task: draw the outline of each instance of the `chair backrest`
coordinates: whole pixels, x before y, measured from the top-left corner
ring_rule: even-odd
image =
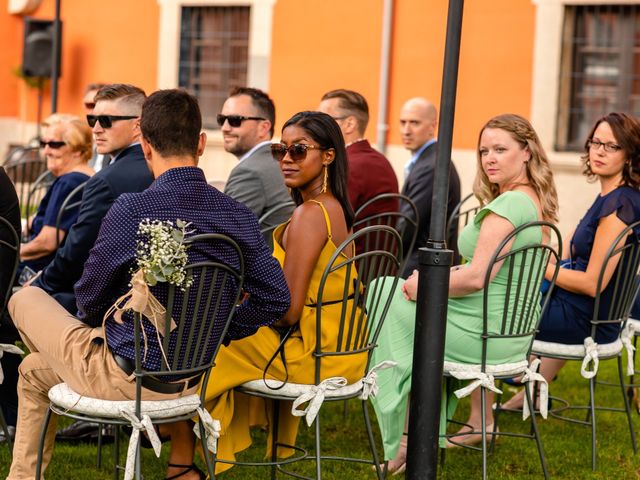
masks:
[[[83,182],[73,189],[67,196],[61,205],[56,218],[56,249],[61,245],[61,226],[64,215],[69,213],[76,209],[78,209],[82,201],[83,191],[88,180]]]
[[[480,206],[477,202],[473,193],[471,193],[464,197],[458,204],[451,213],[448,220],[446,230],[448,233],[447,238],[451,238],[453,234],[459,232],[460,227],[465,227],[472,218],[473,218],[480,208]]]
[[[398,281],[400,261],[398,257],[386,250],[371,250],[353,255],[354,244],[357,240],[371,235],[377,238],[388,236],[387,244],[392,245],[402,253],[402,241],[398,232],[392,227],[380,225],[363,228],[350,236],[338,247],[326,266],[322,275],[317,294],[316,327],[316,384],[321,381],[321,361],[323,357],[363,354],[370,356],[376,342]],[[322,347],[323,324],[338,322],[335,346],[328,350]],[[330,318],[322,319],[327,314]],[[374,278],[380,280],[373,283]]]
[[[46,161],[37,157],[25,156],[18,161],[6,162],[4,165],[5,170],[15,187],[18,198],[21,206],[28,204],[27,200],[32,187],[46,170]],[[23,211],[23,216],[28,216]]]
[[[6,281],[6,291],[2,291],[3,297],[0,306],[0,320],[4,314],[7,303],[11,293],[19,263],[19,254],[20,240],[18,235],[11,223],[5,217],[0,217],[0,232],[4,232],[0,236],[0,256],[1,258],[0,265],[10,267],[7,271],[0,272],[0,277]]]
[[[279,224],[273,220],[284,215],[290,215],[295,208],[295,204],[292,200],[284,202],[278,204],[269,209],[260,217],[258,221],[262,235],[272,251],[273,251],[273,232]]]
[[[595,340],[597,325],[616,323],[622,325],[628,318],[635,298],[638,292],[639,285],[637,280],[640,269],[640,235],[635,234],[633,230],[640,230],[640,221],[627,226],[616,238],[607,251],[598,277],[592,322],[592,336]],[[612,262],[617,262],[616,267],[607,285],[603,287],[605,274],[607,267]]]
[[[135,372],[138,382],[137,386],[141,388],[141,377],[151,375],[169,380],[207,374],[223,341],[240,298],[244,275],[244,262],[241,250],[235,241],[225,235],[217,234],[202,234],[189,237],[184,242],[192,249],[197,249],[207,255],[207,245],[215,245],[217,251],[224,260],[205,260],[191,263],[186,266],[187,275],[192,277],[193,281],[191,285],[183,289],[171,285],[168,290],[164,328],[164,332],[170,332],[171,319],[175,321],[177,328],[162,338],[162,347],[168,366],[163,361],[160,370],[150,371],[142,368],[144,346],[140,315],[134,315],[135,322],[134,334],[136,357],[136,367]]]
[[[499,245],[492,256],[485,275],[483,290],[483,324],[482,365],[485,366],[488,346],[490,339],[528,337],[528,349],[523,354],[523,358],[530,351],[541,316],[547,306],[559,268],[562,243],[560,232],[553,224],[542,221],[528,222],[513,230]],[[541,287],[548,264],[551,259],[555,259],[555,271],[548,289],[543,294]],[[551,238],[547,241],[518,242],[518,236],[521,237],[546,230]],[[490,278],[494,267],[499,269],[495,278]],[[500,322],[490,316],[500,315]],[[509,250],[504,250],[510,245]]]
[[[405,248],[405,253],[410,253],[413,249],[418,233],[418,212],[415,203],[408,197],[402,194],[386,193],[377,196],[364,203],[355,213],[353,228],[355,233],[363,228],[378,225],[385,225],[396,229],[402,238],[404,237],[405,231],[409,229],[411,237],[410,243]],[[371,250],[384,250],[396,255],[400,254],[399,259],[403,263],[403,257],[401,253],[392,251],[392,244],[386,244],[382,239],[375,236],[368,235],[358,240],[357,249],[358,253],[365,252]],[[363,216],[363,212],[369,210],[372,205],[383,203],[388,203],[390,199],[397,199],[399,205],[404,202],[407,205],[411,213],[408,215],[399,211],[394,211],[382,212],[367,216]],[[391,240],[385,234],[384,239]]]
[[[31,185],[30,187],[25,201],[20,203],[22,216],[25,220],[26,226],[24,233],[27,240],[31,234],[31,220],[35,215],[42,200],[51,186],[55,179],[54,175],[48,170],[44,170]]]

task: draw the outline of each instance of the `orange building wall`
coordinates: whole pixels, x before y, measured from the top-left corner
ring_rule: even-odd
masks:
[[[383,0],[278,0],[275,6],[270,81],[270,91],[277,105],[279,125],[295,112],[316,107],[322,94],[333,88],[349,88],[361,92],[369,101],[371,117],[367,136],[375,141],[376,133]],[[530,111],[533,44],[535,9],[530,0],[468,0],[465,4],[454,137],[454,148],[475,148],[478,130],[490,116],[508,111],[528,116]],[[389,100],[389,143],[399,144],[398,123],[399,111],[404,101],[413,96],[426,96],[439,106],[448,4],[448,0],[397,0],[395,4]]]
[[[58,112],[83,114],[81,102],[86,84],[97,81],[108,82],[133,83],[151,92],[156,87],[159,17],[157,0],[109,0],[108,8],[95,2],[66,0],[61,2],[61,18],[63,22],[62,76],[59,81]],[[0,0],[0,42],[14,47],[0,49],[0,116],[26,116],[25,120],[35,121],[36,115],[37,96],[34,90],[25,89],[21,80],[10,72],[22,62],[23,20],[20,16],[6,14],[8,0]],[[44,0],[32,17],[53,19],[55,8],[55,0]],[[50,84],[45,91],[43,114],[45,118],[50,112]]]

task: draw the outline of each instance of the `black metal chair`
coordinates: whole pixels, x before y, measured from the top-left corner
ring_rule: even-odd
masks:
[[[8,161],[3,165],[8,176],[14,185],[17,193],[20,205],[23,206],[23,211],[22,216],[24,217],[28,216],[28,212],[24,210],[24,207],[28,202],[29,193],[36,182],[47,169],[46,161],[32,155],[27,155],[15,161]]]
[[[360,229],[376,225],[385,225],[396,229],[403,239],[405,234],[410,235],[410,241],[407,248],[404,249],[404,254],[409,253],[413,250],[417,237],[418,229],[418,212],[415,203],[408,197],[402,194],[386,193],[377,196],[364,203],[355,213],[353,227],[354,233]],[[400,271],[404,263],[404,257],[403,253],[394,249],[396,244],[386,244],[384,240],[390,240],[388,236],[384,236],[379,238],[373,235],[368,235],[356,244],[358,253],[373,250],[382,250],[387,251],[397,256],[400,261]],[[394,199],[398,201],[398,205],[402,202],[406,203],[413,214],[407,215],[398,210],[378,213],[367,216],[362,216],[371,206],[381,203],[387,203]]]
[[[23,227],[23,240],[27,242],[32,233],[31,228],[32,219],[35,215],[42,200],[51,186],[56,179],[50,171],[46,170],[41,173],[31,185],[28,192],[25,203],[21,203],[22,216],[25,223]]]
[[[20,241],[18,234],[10,222],[3,217],[0,217],[0,230],[8,232],[8,238],[4,238],[0,237],[0,255],[4,256],[6,255],[11,259],[8,263],[12,265],[11,271],[0,273],[3,276],[8,275],[4,278],[14,279],[18,268]],[[2,409],[0,409],[0,425],[8,446],[10,456],[12,451],[12,442],[10,433]],[[6,292],[4,292],[4,301],[0,307],[0,318],[2,318],[6,310],[7,304],[12,292],[13,281],[7,281],[8,286]],[[0,343],[0,358],[3,353],[18,354],[23,354],[24,352],[14,345]],[[0,364],[0,374],[3,368]],[[4,375],[0,379],[1,384],[4,376]]]
[[[387,365],[370,366],[371,354],[376,345],[377,338],[391,301],[392,295],[384,296],[385,288],[392,284],[391,292],[396,290],[399,258],[384,250],[372,250],[347,258],[353,251],[353,242],[370,235],[391,237],[389,244],[395,243],[401,252],[401,239],[396,230],[388,226],[379,225],[364,228],[348,237],[337,249],[326,266],[317,293],[315,368],[315,383],[311,385],[288,383],[276,390],[266,385],[272,381],[254,380],[236,388],[239,392],[273,401],[273,415],[272,454],[271,461],[251,463],[217,460],[222,463],[250,466],[271,466],[271,479],[276,478],[277,471],[298,478],[309,478],[281,467],[302,460],[315,460],[316,478],[321,479],[321,460],[350,461],[375,465],[378,478],[383,479],[370,421],[367,402],[372,382],[375,383],[375,371]],[[365,425],[372,455],[371,460],[321,455],[320,416],[306,410],[306,419],[309,426],[315,419],[315,451],[313,455],[298,447],[278,442],[278,417],[281,401],[307,401],[314,397],[319,391],[325,401],[340,401],[357,398],[361,399]],[[345,279],[339,319],[339,328],[335,350],[329,351],[323,349],[321,344],[323,317],[323,304],[336,304],[335,296],[326,299],[325,288],[329,289],[328,283],[330,276],[339,271],[345,272]],[[362,379],[348,386],[344,378],[337,377],[324,379],[321,373],[321,363],[324,358],[341,357],[348,361],[350,357],[366,353],[367,359]],[[291,448],[300,454],[293,458],[277,459],[277,447]],[[382,278],[379,282],[371,283],[375,278]],[[282,383],[273,381],[278,386]]]
[[[472,193],[464,197],[452,211],[447,223],[446,229],[449,239],[455,231],[459,231],[460,227],[466,226],[479,210],[480,206],[476,201],[474,205],[475,195]]]
[[[640,221],[626,227],[613,242],[607,251],[598,277],[593,315],[591,322],[591,335],[585,339],[583,344],[567,345],[535,340],[532,349],[532,354],[537,356],[582,362],[581,375],[589,381],[589,405],[570,405],[566,400],[555,397],[549,397],[562,405],[549,412],[553,417],[591,427],[592,445],[592,470],[596,469],[596,410],[615,411],[624,411],[627,417],[633,451],[637,451],[635,436],[628,397],[626,396],[622,363],[622,351],[626,348],[631,356],[631,339],[632,331],[626,328],[626,322],[638,288],[636,279],[640,269],[640,238],[632,232],[640,226]],[[595,390],[599,361],[617,359],[618,366],[619,386],[623,398],[624,410],[602,406],[595,406]],[[607,312],[600,312],[600,305],[604,289],[603,284],[606,269],[610,262],[617,262],[616,268],[608,284],[611,288],[611,302]],[[619,325],[619,334],[614,342],[603,344],[595,344],[596,333],[602,325]],[[574,410],[587,412],[585,420],[570,417],[566,415]]]
[[[276,205],[269,209],[260,217],[258,221],[262,235],[272,251],[273,251],[273,232],[278,225],[278,223],[274,223],[274,218],[277,218],[287,214],[289,217],[295,208],[295,203],[292,201],[287,201]]]
[[[39,449],[36,479],[40,478],[44,442],[49,419],[52,413],[80,420],[120,426],[133,426],[130,448],[135,450],[135,478],[141,479],[139,424],[149,418],[154,424],[169,423],[192,418],[200,414],[198,433],[201,439],[209,474],[213,477],[213,463],[209,452],[215,445],[215,421],[205,423],[206,415],[202,407],[207,383],[216,355],[225,336],[241,294],[244,272],[244,260],[239,246],[230,238],[219,234],[204,234],[186,238],[185,243],[192,246],[204,243],[215,243],[234,262],[232,266],[213,260],[196,262],[186,266],[187,274],[193,277],[193,284],[183,290],[170,285],[164,321],[165,331],[170,331],[173,318],[177,326],[175,334],[163,336],[162,346],[166,357],[166,367],[158,371],[147,371],[142,366],[143,346],[140,314],[134,314],[135,330],[135,363],[136,399],[131,401],[108,401],[83,397],[74,392],[64,383],[55,386],[48,392],[52,401],[43,424]],[[189,378],[201,378],[201,393],[163,401],[142,401],[141,396],[144,379],[151,376],[157,378],[172,378],[179,382]],[[117,428],[114,455],[117,476],[119,453],[119,432]],[[175,347],[170,346],[170,340],[175,338]],[[132,460],[128,458],[127,465],[130,469]]]
[[[73,189],[67,196],[61,205],[56,220],[56,249],[60,246],[63,239],[61,239],[61,225],[64,215],[79,207],[82,201],[83,191],[88,180],[83,182]]]
[[[486,396],[487,389],[502,393],[494,386],[494,379],[505,379],[524,374],[525,385],[544,380],[527,361],[541,315],[547,306],[559,267],[561,244],[561,236],[556,227],[548,222],[538,221],[525,224],[512,231],[500,244],[490,260],[484,280],[482,315],[483,324],[482,339],[482,356],[478,364],[444,362],[444,377],[475,381],[471,385],[455,392],[460,397],[467,395],[476,388],[481,388],[482,427],[480,433],[467,424],[470,430],[464,434],[482,434],[481,446],[464,445],[456,442],[457,434],[445,434],[446,438],[453,444],[482,452],[482,474],[485,479],[487,475],[487,434],[491,435],[491,451],[497,435],[502,435],[535,439],[544,475],[548,479],[548,473],[542,445],[537,426],[535,414],[530,414],[531,430],[529,434],[522,433],[497,431],[500,400],[498,396],[493,432],[487,432],[485,417],[487,407]],[[523,340],[527,347],[522,350],[522,361],[505,364],[488,364],[487,359],[489,350],[500,347],[501,342]],[[521,233],[532,229],[544,229],[557,238],[558,251],[551,247],[552,242],[531,242],[504,252],[505,247]],[[555,273],[550,287],[545,294],[541,294],[541,286],[548,263],[551,258],[555,259]],[[495,265],[500,265],[500,272],[506,272],[505,285],[496,286],[490,276]],[[502,313],[498,323],[488,317],[497,304]],[[526,386],[526,401],[530,412],[534,412],[531,389]],[[505,296],[492,294],[495,288],[506,288]],[[451,424],[464,425],[460,422],[449,420]],[[451,390],[451,382],[447,380],[447,390]]]

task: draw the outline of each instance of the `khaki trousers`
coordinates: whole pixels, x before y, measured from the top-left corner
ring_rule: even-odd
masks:
[[[27,287],[14,294],[9,303],[9,312],[25,344],[31,352],[22,362],[19,369],[18,395],[19,399],[17,426],[12,463],[8,478],[12,480],[33,479],[35,475],[39,439],[46,412],[49,406],[48,391],[54,385],[64,382],[81,395],[110,400],[135,399],[135,382],[132,375],[128,376],[115,362],[104,342],[104,329],[89,327],[70,314],[48,294],[36,287]],[[52,415],[44,446],[43,473],[50,460],[56,431],[57,415]],[[143,388],[143,398],[147,400],[165,400],[192,393],[196,388],[173,395],[161,394]]]

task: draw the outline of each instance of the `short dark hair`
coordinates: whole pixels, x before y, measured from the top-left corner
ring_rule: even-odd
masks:
[[[583,173],[590,179],[596,177],[590,167],[589,156],[589,143],[592,139],[596,129],[603,122],[608,123],[611,128],[616,140],[626,155],[628,163],[624,167],[622,171],[622,184],[636,189],[640,188],[640,122],[634,117],[621,112],[612,112],[597,120],[591,130],[584,145],[585,154],[581,157],[584,165]]]
[[[334,149],[335,153],[334,161],[328,165],[328,179],[332,192],[342,206],[348,230],[353,226],[354,212],[349,200],[347,183],[348,179],[348,169],[346,149],[342,133],[337,123],[331,116],[321,112],[313,111],[304,111],[296,114],[285,123],[282,130],[292,125],[296,125],[302,129],[324,149]],[[301,193],[297,189],[291,188],[291,195],[295,203],[299,205],[303,202]]]
[[[338,99],[339,101],[339,108],[349,115],[353,115],[356,119],[358,123],[358,128],[360,135],[364,135],[367,126],[369,121],[369,113],[368,104],[365,98],[357,92],[345,89],[335,89],[324,94],[321,100]]]
[[[146,95],[144,91],[138,87],[128,84],[108,84],[99,89],[94,98],[94,102],[103,101],[111,101],[118,100],[132,107],[132,111],[131,114],[140,114],[142,106],[146,99]]]
[[[271,122],[270,137],[273,137],[274,133],[275,119],[275,106],[272,100],[267,93],[259,89],[247,87],[236,87],[230,92],[229,97],[233,97],[243,95],[249,96],[252,100],[252,103],[262,116]]]
[[[85,88],[85,94],[95,90],[95,91],[99,90],[103,87],[107,85],[108,84],[102,83],[89,83]]]
[[[185,91],[177,89],[168,89],[155,92],[149,96],[143,105],[140,123],[141,133],[144,139],[163,157],[179,155],[187,155],[196,157],[202,125],[202,118],[197,99]]]

